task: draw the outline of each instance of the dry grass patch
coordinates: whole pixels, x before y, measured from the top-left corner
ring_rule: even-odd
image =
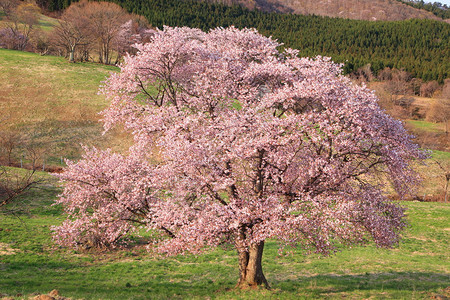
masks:
[[[14,255],[22,251],[19,250],[21,249],[15,249],[10,247],[8,244],[4,243],[0,243],[0,255]]]
[[[117,67],[103,65],[92,63],[82,63],[70,64],[62,57],[41,56],[31,53],[0,49],[0,109],[3,119],[0,125],[0,130],[10,130],[17,131],[31,139],[46,156],[47,163],[61,163],[61,157],[73,159],[78,159],[82,153],[81,144],[103,148],[110,147],[119,151],[125,151],[130,144],[128,135],[120,130],[114,130],[106,135],[102,136],[103,126],[98,113],[107,107],[108,103],[104,97],[97,94],[99,86],[111,72],[118,71]]]

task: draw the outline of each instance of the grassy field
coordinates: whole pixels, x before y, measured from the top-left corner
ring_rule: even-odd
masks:
[[[111,72],[117,71],[118,67],[89,63],[82,63],[70,64],[63,57],[41,56],[31,53],[10,50],[0,49],[0,110],[2,114],[0,121],[0,130],[14,130],[22,133],[39,145],[47,156],[46,160],[52,163],[58,163],[61,157],[76,159],[80,157],[80,144],[103,146],[109,145],[120,150],[125,137],[116,138],[114,134],[102,136],[103,129],[98,113],[106,107],[107,103],[104,97],[97,94],[99,86]]]
[[[349,249],[327,258],[297,254],[293,256],[278,256],[276,242],[268,241],[265,251],[263,265],[266,276],[272,286],[272,290],[240,292],[234,289],[238,274],[236,253],[230,249],[221,249],[199,256],[182,256],[164,259],[144,250],[142,246],[102,253],[86,253],[61,248],[52,243],[50,226],[60,224],[65,217],[60,206],[50,206],[60,191],[55,179],[43,172],[37,175],[47,180],[14,204],[7,207],[8,213],[0,213],[0,297],[7,296],[19,299],[58,289],[64,297],[79,299],[175,299],[179,298],[204,299],[254,299],[258,298],[285,299],[345,298],[350,299],[428,299],[434,297],[450,297],[450,269],[448,243],[450,236],[450,205],[442,203],[402,202],[408,209],[408,219],[411,225],[405,232],[403,241],[397,249],[388,250],[372,247]],[[47,155],[47,161],[57,164],[61,156],[76,159],[81,155],[79,143],[122,150],[126,148],[128,141],[125,135],[117,131],[102,137],[102,127],[97,113],[107,106],[106,100],[97,94],[98,86],[116,67],[87,63],[69,64],[64,58],[0,49],[0,130],[16,130],[34,138]],[[424,185],[418,192],[419,197],[439,194],[445,183],[442,171],[435,161],[450,169],[450,152],[433,151],[432,158],[417,168],[424,177]],[[410,121],[407,126],[434,132],[442,129],[437,125],[420,121]]]
[[[240,291],[233,289],[238,278],[237,257],[233,249],[223,249],[197,256],[180,256],[169,258],[162,258],[146,251],[141,246],[101,253],[79,252],[58,247],[52,243],[50,226],[60,224],[64,218],[61,207],[51,205],[59,191],[54,180],[44,173],[38,175],[47,178],[47,182],[23,198],[13,208],[14,214],[0,214],[0,295],[20,299],[50,292],[53,288],[59,290],[62,296],[77,299],[253,299],[261,298],[276,299],[364,299],[429,299],[437,295],[450,297],[450,254],[447,247],[450,236],[450,205],[440,203],[402,202],[408,209],[409,228],[405,231],[403,240],[398,248],[387,250],[371,246],[345,250],[331,257],[306,256],[299,254],[291,256],[278,256],[277,245],[274,241],[267,243],[263,259],[263,269],[273,289],[254,291]]]
[[[435,123],[429,122],[422,120],[407,120],[406,123],[417,130],[439,133],[444,133],[445,131],[445,125],[442,123]]]
[[[443,199],[443,193],[445,185],[446,180],[445,175],[446,173],[441,169],[440,165],[448,171],[450,168],[450,152],[448,152],[433,150],[431,154],[431,158],[425,161],[425,164],[417,164],[414,169],[420,174],[422,178],[422,182],[420,186],[417,191],[417,196],[421,199],[429,200],[429,197],[433,196],[437,197],[438,196]]]
[[[54,18],[49,17],[44,15],[41,15],[39,19],[39,23],[38,25],[41,30],[45,32],[48,32],[52,30],[58,24],[58,20]]]

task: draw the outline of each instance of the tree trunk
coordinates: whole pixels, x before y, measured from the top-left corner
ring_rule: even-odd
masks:
[[[74,63],[75,60],[74,59],[75,46],[72,46],[70,49],[69,58],[69,62]]]
[[[239,281],[237,286],[242,289],[251,288],[256,288],[259,286],[263,285],[268,289],[269,287],[268,283],[263,273],[262,268],[262,258],[264,245],[264,241],[256,244],[252,244],[248,249],[244,250],[238,250],[239,258],[239,268],[240,276]]]
[[[444,202],[447,203],[448,193],[448,189],[450,178],[450,173],[447,173],[446,176],[446,183],[444,191]]]

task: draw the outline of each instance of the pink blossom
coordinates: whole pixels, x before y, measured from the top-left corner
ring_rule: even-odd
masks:
[[[387,200],[382,190],[388,179],[401,196],[411,191],[417,183],[417,177],[410,166],[411,161],[423,159],[427,156],[414,144],[400,122],[385,114],[378,105],[376,96],[369,89],[354,84],[341,74],[341,67],[325,57],[299,58],[297,51],[290,49],[280,51],[278,42],[251,29],[219,28],[206,33],[196,29],[167,27],[154,33],[150,43],[137,45],[137,55],[125,57],[120,73],[111,75],[101,90],[112,103],[103,113],[105,130],[120,125],[133,134],[135,142],[126,156],[88,148],[83,159],[76,163],[70,163],[60,178],[65,182],[65,190],[58,202],[65,205],[70,219],[56,229],[55,239],[61,244],[72,245],[89,236],[95,236],[100,244],[112,245],[139,225],[165,233],[168,237],[160,241],[158,250],[170,254],[190,252],[197,253],[225,243],[232,243],[240,250],[270,238],[279,239],[281,245],[297,246],[303,249],[326,254],[335,251],[339,245],[363,244],[370,240],[383,247],[391,247],[399,241],[399,234],[405,223],[403,208]]]

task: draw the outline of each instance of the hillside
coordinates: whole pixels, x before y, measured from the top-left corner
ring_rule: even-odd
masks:
[[[0,49],[0,134],[15,134],[15,146],[13,150],[13,161],[16,166],[22,157],[25,163],[30,163],[34,159],[37,166],[48,165],[60,165],[61,158],[80,159],[81,144],[101,146],[109,145],[117,149],[121,149],[121,144],[126,143],[126,139],[121,135],[117,140],[115,134],[102,135],[103,128],[98,113],[107,106],[106,100],[97,94],[99,86],[109,73],[119,68],[91,63],[69,64],[64,57],[42,56],[32,53]]]
[[[363,20],[387,20],[392,21],[396,20],[417,19],[427,19],[442,20],[430,12],[412,7],[398,1],[390,0],[203,0],[210,2],[221,2],[228,5],[238,4],[250,9],[258,9],[263,11],[272,12],[289,13],[307,15],[317,15],[324,16],[345,18]]]
[[[308,15],[314,15],[345,18],[363,20],[391,20],[389,21],[412,19],[426,19],[441,20],[443,19],[435,15],[436,14],[443,17],[449,15],[441,12],[439,7],[433,4],[424,5],[419,3],[411,3],[406,1],[396,0],[196,0],[204,2],[225,4],[229,6],[238,5],[251,10],[258,10],[266,12],[271,12],[295,14]],[[56,11],[67,8],[71,3],[78,0],[40,0],[39,5],[49,11]],[[147,5],[152,5],[152,1],[148,1]],[[181,2],[187,0],[177,0]]]
[[[437,80],[440,84],[448,77],[450,68],[449,54],[450,25],[444,22],[426,19],[418,19],[399,21],[368,21],[310,15],[284,14],[273,12],[265,12],[256,9],[250,10],[242,6],[191,0],[154,0],[150,1],[140,0],[115,0],[129,12],[144,16],[152,26],[161,28],[165,25],[195,27],[206,31],[212,28],[234,26],[239,28],[248,27],[256,28],[262,34],[273,37],[288,47],[298,49],[302,56],[330,56],[334,61],[345,64],[344,72],[348,75],[369,64],[374,76],[385,67],[403,69],[415,77],[426,81]],[[64,4],[49,0],[45,6],[61,9],[72,1]],[[406,9],[415,9],[405,4],[392,0],[393,5],[401,5]],[[234,3],[228,0],[228,4]],[[46,24],[50,22],[40,22]]]
[[[190,0],[155,0],[151,1],[137,0],[133,1],[125,0],[118,0],[118,3],[130,12],[145,16],[153,26],[162,28],[164,25],[196,27],[206,31],[211,28],[226,27],[233,25],[239,28],[248,27],[256,28],[262,34],[273,37],[291,48],[299,49],[302,56],[313,56],[320,55],[332,57],[334,61],[345,64],[344,73],[351,73],[368,64],[375,74],[386,67],[404,69],[414,77],[423,79],[424,81],[437,80],[442,83],[449,75],[450,63],[448,59],[449,55],[450,24],[426,19],[421,20],[389,21],[380,21],[376,22],[316,16],[307,16],[291,14],[267,13],[257,10],[249,10],[238,5],[228,6],[222,4],[201,2]]]

